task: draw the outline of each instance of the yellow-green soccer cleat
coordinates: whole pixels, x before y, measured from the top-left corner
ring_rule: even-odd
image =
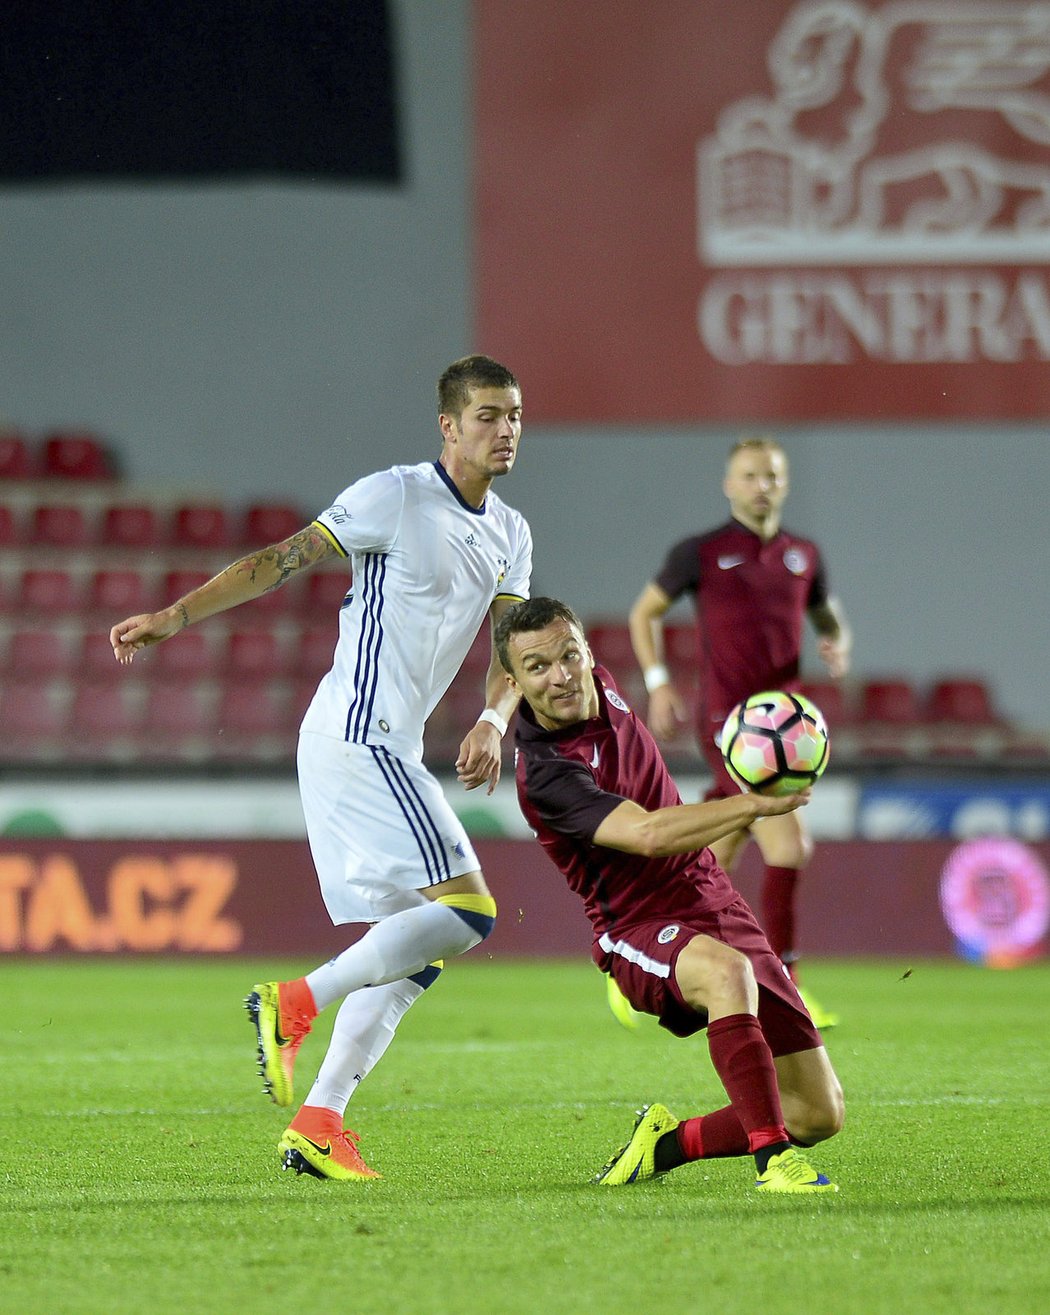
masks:
[[[607,1186],[622,1186],[650,1180],[658,1176],[654,1164],[654,1151],[657,1142],[664,1134],[677,1128],[679,1121],[662,1104],[652,1103],[639,1111],[630,1139],[598,1173],[591,1182]]]
[[[814,1024],[819,1030],[826,1031],[836,1027],[840,1021],[839,1015],[828,1011],[815,999],[811,993],[798,987],[799,993]]]
[[[825,1175],[814,1170],[795,1148],[790,1148],[779,1154],[771,1157],[764,1173],[756,1179],[755,1187],[765,1193],[810,1193],[815,1191],[838,1192],[838,1186],[830,1181]]]
[[[339,1181],[368,1180],[382,1177],[366,1164],[357,1149],[358,1134],[348,1129],[321,1133],[314,1129],[314,1138],[290,1126],[285,1131],[277,1146],[283,1169],[293,1169],[297,1175],[306,1173],[318,1178]]]
[[[291,1105],[293,1098],[293,1072],[295,1059],[302,1042],[311,1029],[309,1021],[303,1016],[282,1016],[279,982],[255,984],[244,1004],[256,1028],[259,1071],[264,1080],[264,1090],[275,1104],[284,1107]]]
[[[612,976],[606,974],[607,996],[607,1001],[610,1010],[619,1023],[627,1029],[633,1031],[638,1030],[644,1015],[635,1009],[623,994]]]

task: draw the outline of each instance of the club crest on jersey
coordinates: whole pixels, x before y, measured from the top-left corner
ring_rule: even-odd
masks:
[[[628,706],[616,692],[606,687],[605,692],[607,701],[622,712],[629,712],[630,710]]]
[[[510,561],[504,556],[501,555],[497,557],[498,572],[496,583],[497,588],[501,585],[509,570],[510,566]]]
[[[660,944],[668,944],[676,939],[680,930],[680,926],[676,924],[670,924],[662,929],[658,934],[657,941]]]
[[[328,510],[322,514],[337,524],[342,524],[352,519],[352,514],[342,505],[337,504],[327,509]]]
[[[802,575],[808,567],[808,557],[804,551],[796,547],[790,547],[784,553],[784,563],[788,570],[797,575]]]

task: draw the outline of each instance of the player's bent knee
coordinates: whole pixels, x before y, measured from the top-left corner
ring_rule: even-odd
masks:
[[[491,933],[496,921],[497,907],[494,899],[489,895],[459,893],[439,896],[434,901],[451,909],[478,936],[475,945],[486,939]]]
[[[810,1146],[833,1137],[842,1130],[845,1120],[844,1102],[841,1089],[827,1091],[821,1100],[796,1107],[788,1118],[785,1110],[787,1126],[794,1141],[805,1146]]]

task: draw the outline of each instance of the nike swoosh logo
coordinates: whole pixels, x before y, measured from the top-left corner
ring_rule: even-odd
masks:
[[[599,748],[595,745],[591,763],[592,768],[597,768],[599,765]]]
[[[298,1137],[300,1137],[317,1151],[321,1155],[327,1157],[332,1154],[331,1141],[327,1142],[322,1146],[303,1134],[298,1132]]]
[[[727,570],[737,566],[743,564],[746,559],[740,556],[719,556],[718,561],[718,565],[720,569]]]

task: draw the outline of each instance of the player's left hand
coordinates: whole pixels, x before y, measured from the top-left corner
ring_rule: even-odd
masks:
[[[830,676],[837,679],[847,675],[849,668],[849,648],[839,640],[828,637],[823,637],[818,642],[818,655],[823,662]]]
[[[490,722],[477,722],[461,743],[456,763],[457,777],[466,789],[471,790],[488,783],[487,794],[492,795],[500,778],[502,739],[497,729]]]

